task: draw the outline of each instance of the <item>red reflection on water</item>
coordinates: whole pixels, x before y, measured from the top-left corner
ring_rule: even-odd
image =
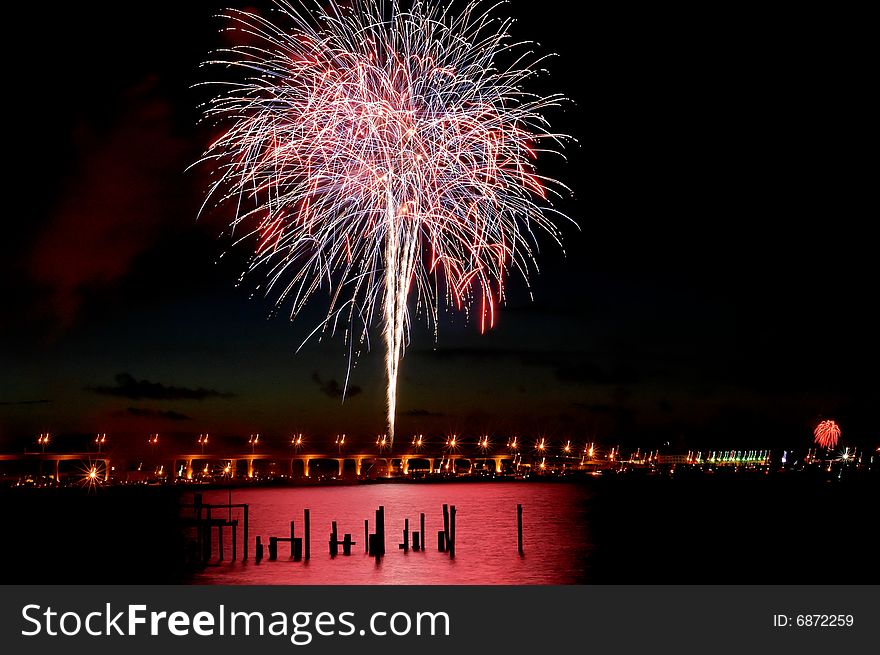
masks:
[[[248,503],[250,527],[249,561],[209,566],[193,580],[202,584],[538,584],[574,584],[586,581],[589,549],[586,504],[590,492],[579,485],[534,483],[456,483],[452,484],[387,484],[335,487],[261,488],[232,491],[232,503]],[[307,507],[311,514],[311,559],[307,562],[289,561],[289,545],[279,544],[279,561],[254,564],[254,538],[259,535],[265,545],[271,536],[288,537],[290,520],[296,521],[296,536],[303,535],[302,517]],[[378,561],[364,553],[364,519],[369,519],[371,533],[374,529],[375,510],[380,504],[385,506],[386,556]],[[442,503],[456,506],[456,559],[437,551],[437,532],[443,528]],[[419,530],[419,512],[426,513],[427,550],[420,552],[397,550],[403,534],[404,518],[409,518],[411,532]],[[357,543],[350,556],[330,557],[328,543],[332,521],[337,521],[339,538],[347,531]],[[524,505],[524,558],[517,554],[517,502]],[[204,503],[228,503],[228,491],[204,492]],[[231,557],[229,529],[225,538],[225,557]]]

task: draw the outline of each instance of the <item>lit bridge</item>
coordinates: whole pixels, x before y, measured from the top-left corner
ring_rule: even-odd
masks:
[[[87,475],[93,466],[102,479],[108,481],[112,470],[111,459],[106,453],[88,452],[54,453],[50,452],[36,453],[25,452],[17,454],[6,454],[0,453],[0,462],[13,462],[36,463],[42,468],[42,463],[47,463],[53,466],[54,480],[60,480],[60,468],[61,462],[74,462],[81,466],[87,466],[81,472]]]
[[[453,452],[441,454],[413,452],[399,453],[354,452],[350,453],[312,451],[299,453],[255,452],[236,453],[200,452],[155,453],[146,456],[133,454],[122,456],[112,452],[32,452],[0,454],[0,462],[24,464],[29,471],[38,467],[41,475],[46,464],[52,468],[47,474],[53,474],[56,482],[70,471],[61,471],[61,462],[75,462],[86,476],[94,467],[100,479],[109,480],[113,470],[122,475],[132,468],[127,465],[134,461],[149,465],[154,473],[174,479],[191,479],[203,471],[214,476],[254,478],[261,464],[270,464],[274,476],[310,478],[316,463],[324,470],[331,461],[337,477],[341,478],[348,474],[359,478],[367,475],[371,467],[378,467],[388,474],[472,472],[476,468],[502,474],[506,463],[522,462],[519,453],[494,453],[470,454]]]
[[[502,473],[504,461],[512,461],[518,456],[514,454],[500,454],[470,455],[454,453],[439,455],[416,453],[391,454],[387,453],[335,453],[309,452],[296,454],[248,453],[227,455],[204,453],[182,453],[167,461],[171,464],[171,476],[191,479],[198,468],[195,464],[219,464],[230,477],[246,476],[254,477],[257,462],[270,462],[283,466],[286,470],[277,473],[310,478],[313,462],[335,462],[338,477],[344,477],[347,465],[352,466],[355,477],[362,477],[365,473],[365,465],[374,466],[380,463],[384,469],[407,475],[416,470],[428,473],[438,473],[442,470],[458,470],[464,462],[470,471],[479,463],[497,473]]]

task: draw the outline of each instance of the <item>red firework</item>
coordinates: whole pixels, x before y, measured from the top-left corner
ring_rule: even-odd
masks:
[[[815,441],[820,447],[830,449],[835,447],[841,435],[841,431],[839,425],[833,420],[828,419],[821,422],[817,425],[814,431]]]

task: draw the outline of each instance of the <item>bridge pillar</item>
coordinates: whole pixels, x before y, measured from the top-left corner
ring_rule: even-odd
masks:
[[[294,475],[294,466],[295,458],[291,458],[289,464],[289,477],[292,479]]]
[[[111,459],[104,459],[103,462],[105,467],[104,478],[104,482],[108,482],[110,477],[111,465]]]
[[[345,458],[337,458],[338,466],[338,476],[341,480],[344,474],[344,468]]]
[[[59,459],[55,459],[54,476],[56,485],[60,484],[60,476],[59,472],[60,468],[60,461]]]
[[[502,471],[502,464],[503,458],[501,457],[497,457],[494,459],[495,463],[495,473],[499,473],[499,475]]]
[[[308,478],[310,474],[309,472],[310,462],[310,458],[306,457],[304,458],[303,459],[303,465],[304,477]]]
[[[430,469],[430,473],[434,473],[435,471],[435,458],[427,458],[429,465]],[[423,541],[424,540],[425,536],[422,536]]]
[[[254,476],[254,458],[253,460],[252,458],[247,460],[247,477],[249,478],[253,478]]]
[[[177,478],[178,476],[177,460],[172,458],[170,466],[170,477],[172,480]]]
[[[362,457],[358,457],[356,458],[355,459],[355,472],[357,477],[360,477],[362,472],[362,465],[363,459]]]
[[[187,461],[186,459],[186,467],[185,471],[186,475],[186,479],[191,480],[193,476],[193,470],[192,465],[193,461],[192,459],[188,459]]]
[[[403,475],[408,475],[409,471],[409,465],[410,457],[404,456],[401,459],[402,471]]]

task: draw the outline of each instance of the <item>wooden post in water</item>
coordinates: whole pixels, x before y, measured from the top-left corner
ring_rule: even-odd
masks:
[[[377,556],[377,557],[381,555],[379,544],[380,534],[381,507],[376,510],[375,518],[374,547],[370,549],[371,554]]]
[[[385,551],[385,525],[384,506],[379,506],[376,515],[376,532],[378,544],[377,554],[384,557]]]
[[[294,550],[295,528],[295,523],[292,519],[290,522],[290,557],[293,558],[294,556]]]
[[[455,505],[450,505],[450,522],[449,543],[448,547],[450,558],[455,558],[455,533],[456,509]]]
[[[255,560],[258,565],[263,558],[264,552],[264,548],[260,536],[256,536],[255,553]]]
[[[442,507],[443,512],[444,540],[444,549],[448,549],[450,540],[449,537],[449,510],[447,504],[443,504]]]
[[[210,521],[211,523],[211,508],[209,504],[206,510],[206,518],[201,530],[203,535],[202,546],[202,559],[205,564],[210,560],[212,535]]]
[[[223,524],[218,522],[218,562],[222,562],[224,558],[223,528]]]
[[[235,562],[237,558],[237,540],[238,520],[232,522],[232,551],[231,562]]]
[[[518,541],[518,552],[520,556],[524,556],[523,539],[523,511],[522,504],[517,504],[517,519]]]
[[[248,544],[249,534],[248,511],[248,506],[246,503],[243,508],[243,556],[242,561],[247,561],[248,557]]]
[[[421,548],[423,552],[426,549],[427,545],[427,535],[425,531],[425,514],[421,512],[420,517],[420,526],[421,544]]]
[[[405,524],[403,532],[403,540],[401,544],[399,544],[399,548],[403,550],[405,554],[408,553],[409,547],[409,522],[408,518],[405,518]]]
[[[380,544],[381,554],[384,556],[386,553],[386,542],[385,519],[385,511],[384,506],[380,506],[381,514],[381,533]]]
[[[304,509],[304,556],[305,560],[310,560],[310,509]]]
[[[420,533],[416,531],[412,535],[412,547],[414,552],[421,550]]]
[[[345,533],[342,544],[343,546],[343,555],[350,556],[351,550],[352,545],[356,543],[352,541],[352,537],[350,533]]]
[[[369,532],[368,519],[364,519],[364,533],[365,553],[369,553]]]
[[[337,522],[333,520],[329,541],[329,550],[331,557],[335,557],[338,553],[338,547]]]

